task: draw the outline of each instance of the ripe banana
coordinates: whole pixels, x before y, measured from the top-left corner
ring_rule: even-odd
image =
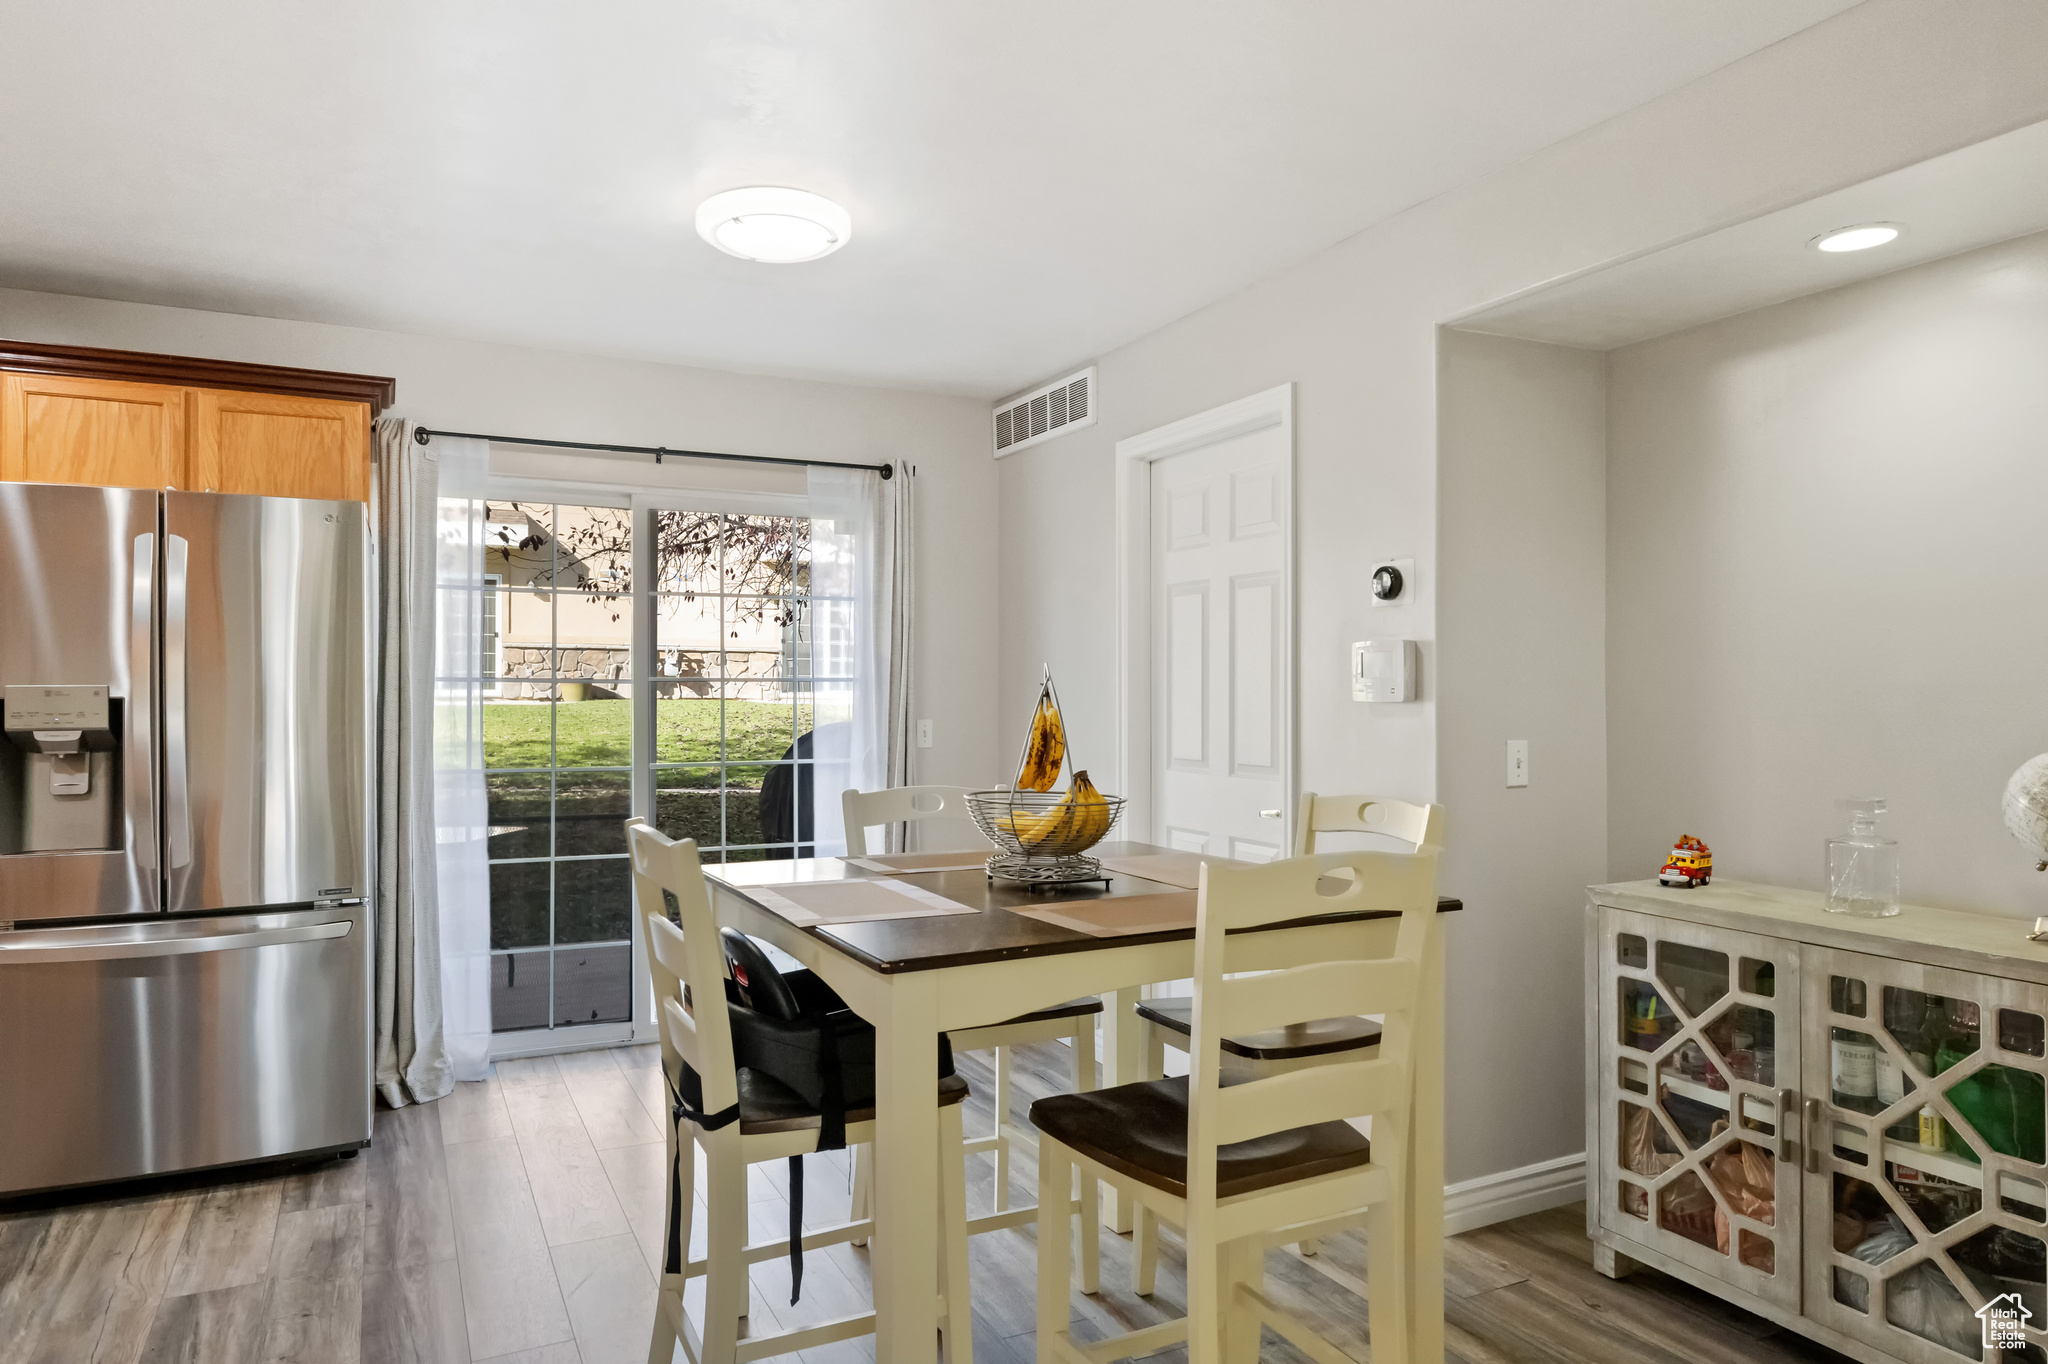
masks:
[[[1111,808],[1106,798],[1097,792],[1084,769],[1075,773],[1069,791],[1057,805],[1042,814],[1009,816],[1004,823],[1028,852],[1038,848],[1079,850],[1090,846],[1108,832],[1111,821]]]
[[[1043,684],[1033,718],[1025,754],[1016,785],[1018,789],[1049,791],[1056,781],[1064,758],[1066,742],[1059,713],[1053,702],[1049,681]]]

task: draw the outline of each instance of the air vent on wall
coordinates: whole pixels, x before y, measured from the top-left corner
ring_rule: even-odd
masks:
[[[1094,384],[1096,370],[1091,367],[994,409],[994,453],[998,458],[1066,432],[1095,423]]]

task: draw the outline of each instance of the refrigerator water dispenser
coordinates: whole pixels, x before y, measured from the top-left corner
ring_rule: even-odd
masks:
[[[6,797],[0,800],[0,852],[25,853],[113,849],[120,847],[116,719],[118,704],[107,685],[7,685],[4,690],[4,731],[8,744],[0,754],[0,782],[4,782]]]

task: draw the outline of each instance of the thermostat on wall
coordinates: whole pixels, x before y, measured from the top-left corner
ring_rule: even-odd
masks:
[[[1417,649],[1415,641],[1403,639],[1381,639],[1355,642],[1352,646],[1352,685],[1354,700],[1372,702],[1406,702],[1415,699]]]
[[[1415,593],[1415,567],[1413,559],[1389,559],[1375,562],[1368,577],[1373,604],[1377,606],[1407,605],[1413,600]]]

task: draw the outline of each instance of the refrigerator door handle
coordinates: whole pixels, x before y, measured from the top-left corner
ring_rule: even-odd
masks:
[[[0,935],[0,965],[29,965],[49,963],[161,957],[196,954],[332,939],[349,935],[354,921],[344,919],[310,924],[271,927],[235,932],[177,936],[150,933],[135,925],[116,925],[87,929],[25,930]]]
[[[130,809],[146,811],[146,825],[132,829],[135,861],[141,870],[154,874],[158,858],[158,815],[154,777],[153,722],[154,704],[153,661],[155,654],[153,638],[156,570],[156,537],[153,532],[135,536],[133,548],[129,662],[130,694],[127,708]]]
[[[180,535],[165,535],[163,694],[165,774],[164,796],[168,870],[181,869],[192,861],[192,846],[186,734],[188,541]]]

